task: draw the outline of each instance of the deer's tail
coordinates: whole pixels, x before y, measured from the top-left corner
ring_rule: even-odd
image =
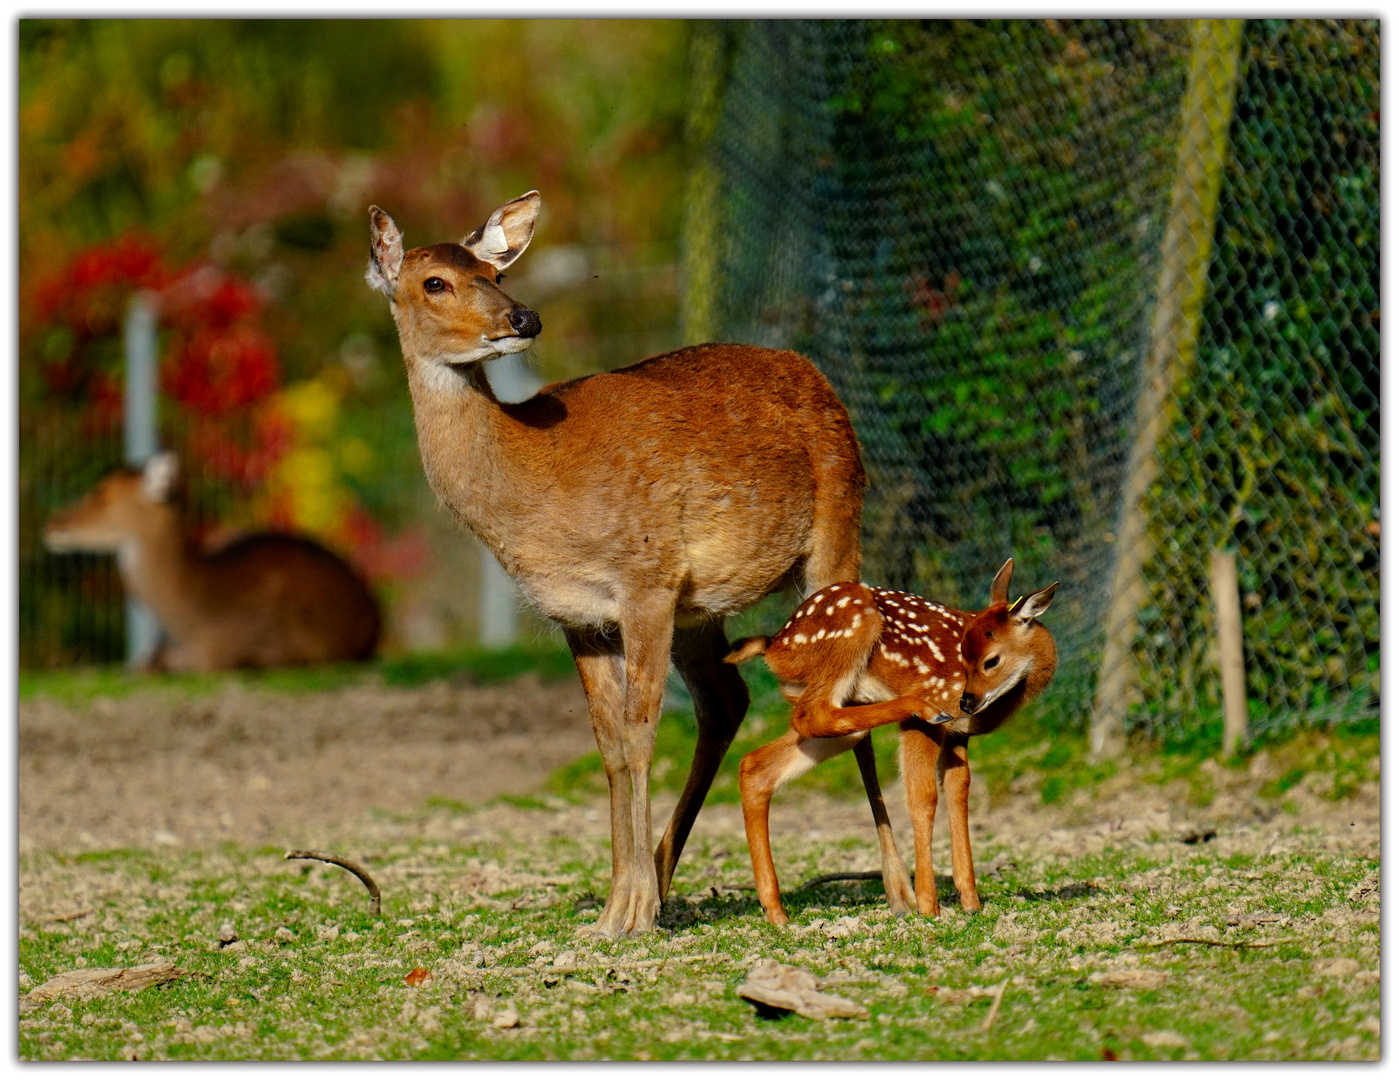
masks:
[[[767,651],[772,638],[759,636],[742,639],[734,643],[732,649],[724,658],[725,663],[738,664],[763,654]]]

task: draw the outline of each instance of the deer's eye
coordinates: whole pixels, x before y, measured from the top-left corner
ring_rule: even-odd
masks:
[[[424,289],[429,293],[440,293],[446,289],[446,282],[442,279],[438,277],[430,277],[424,281]]]
[[[993,656],[986,659],[984,663],[984,669],[988,671],[997,666],[999,662],[999,656]]]

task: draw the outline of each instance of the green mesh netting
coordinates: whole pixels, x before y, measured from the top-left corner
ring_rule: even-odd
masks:
[[[1192,36],[1184,21],[870,21],[722,22],[696,32],[692,134],[699,150],[690,191],[687,334],[794,347],[815,359],[851,410],[872,480],[865,511],[866,578],[978,607],[1005,555],[1017,557],[1016,588],[1063,580],[1052,620],[1063,658],[1052,696],[1063,717],[1083,720],[1091,708],[1118,556],[1115,543],[1178,153]],[[1251,706],[1265,726],[1377,712],[1377,553],[1378,393],[1378,24],[1263,23],[1247,25],[1197,355],[1181,369],[1145,510],[1152,551],[1141,572],[1146,592],[1130,636],[1132,723],[1165,732],[1217,721],[1219,707],[1207,567],[1214,546],[1238,546]]]

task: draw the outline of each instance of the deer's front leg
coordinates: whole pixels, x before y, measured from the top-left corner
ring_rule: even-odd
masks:
[[[970,837],[968,808],[970,785],[970,770],[967,750],[968,742],[967,736],[949,734],[944,737],[938,761],[939,784],[947,798],[951,838],[951,854],[954,883],[959,893],[962,909],[967,912],[978,912],[981,907],[975,881]]]
[[[919,913],[935,916],[940,913],[932,855],[933,828],[938,800],[937,765],[942,734],[937,728],[916,720],[907,720],[901,724],[901,769],[914,836],[915,872],[915,891]]]
[[[565,629],[566,637],[574,658],[588,703],[589,715],[609,785],[612,858],[612,874],[607,900],[592,932],[616,937],[615,926],[631,905],[633,868],[632,800],[623,735],[623,721],[625,701],[624,660],[620,639],[598,631]]]
[[[625,706],[623,712],[622,737],[627,774],[631,782],[630,814],[632,843],[630,876],[631,894],[627,910],[613,909],[614,922],[607,929],[616,935],[654,930],[660,907],[658,876],[651,850],[652,834],[649,780],[673,637],[674,596],[659,595],[636,599],[627,606],[622,632],[625,655]]]
[[[794,710],[791,725],[805,738],[836,738],[869,731],[879,726],[900,722],[910,717],[931,720],[940,714],[939,710],[920,698],[905,696],[882,702],[839,707],[821,699],[801,700]]]

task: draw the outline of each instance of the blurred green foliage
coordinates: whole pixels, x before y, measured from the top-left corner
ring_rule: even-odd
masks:
[[[121,624],[108,560],[54,563],[36,541],[41,520],[119,461],[119,405],[95,422],[84,395],[58,395],[38,373],[47,353],[66,350],[31,302],[36,290],[69,266],[75,254],[131,236],[155,247],[171,268],[207,261],[257,286],[269,301],[262,319],[287,385],[317,380],[320,397],[334,402],[334,428],[308,450],[390,539],[429,511],[389,305],[363,283],[369,202],[392,212],[412,245],[462,237],[499,203],[535,187],[545,205],[532,250],[511,274],[511,293],[541,311],[545,332],[530,359],[545,381],[629,363],[679,343],[674,265],[681,211],[686,23],[654,20],[514,20],[22,19],[18,31],[21,458],[20,520],[25,663],[47,664],[119,657]],[[120,379],[120,345],[115,317],[82,356]],[[197,511],[218,521],[230,516],[228,501],[191,470]],[[177,447],[194,434],[191,421],[166,401],[161,425]],[[257,524],[264,511],[248,503],[237,523]]]

